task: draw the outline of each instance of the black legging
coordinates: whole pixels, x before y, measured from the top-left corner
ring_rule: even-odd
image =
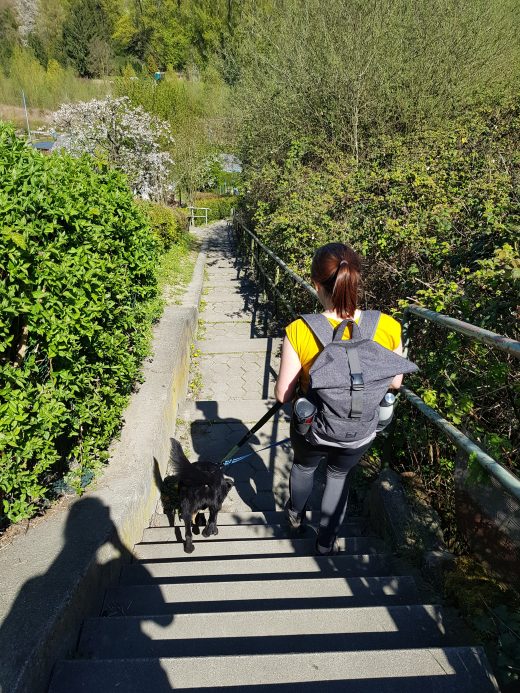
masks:
[[[316,446],[307,442],[304,437],[298,434],[291,425],[291,440],[294,452],[294,461],[290,476],[290,486],[291,508],[298,513],[303,512],[313,487],[314,473],[322,459],[326,458],[327,462],[326,477],[326,483],[321,503],[321,511],[318,535],[318,541],[321,547],[331,547],[346,513],[350,485],[348,475],[371,445],[372,441],[361,447],[354,449],[330,447],[322,445]]]

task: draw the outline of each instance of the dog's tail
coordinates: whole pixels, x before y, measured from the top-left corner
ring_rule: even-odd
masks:
[[[190,462],[184,453],[179,442],[171,438],[171,443],[170,462],[172,470],[172,474],[178,478],[181,482],[187,486],[196,485],[203,485],[210,484],[213,480],[213,476],[210,471],[207,471]]]

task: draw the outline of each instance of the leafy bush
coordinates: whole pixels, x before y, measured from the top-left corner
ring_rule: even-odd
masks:
[[[31,516],[49,496],[71,488],[78,491],[90,481],[97,466],[107,458],[107,444],[120,425],[120,417],[147,350],[150,320],[157,310],[155,268],[158,249],[144,216],[134,202],[123,175],[85,157],[76,160],[66,155],[43,157],[16,138],[12,129],[3,125],[0,129],[0,400],[0,524]]]
[[[480,642],[484,644],[488,656],[497,674],[499,685],[503,691],[516,691],[520,678],[520,594],[514,588],[503,583],[495,576],[487,571],[482,563],[466,557],[459,557],[456,561],[454,569],[445,575],[445,593],[465,617]]]
[[[198,197],[195,202],[196,206],[208,208],[208,222],[216,221],[228,218],[231,216],[231,209],[237,204],[237,198],[233,196],[214,196],[205,194]]]
[[[364,305],[395,313],[412,301],[514,338],[518,328],[516,312],[520,266],[518,247],[520,208],[517,192],[520,169],[517,144],[520,128],[520,99],[506,106],[474,114],[469,122],[438,131],[381,137],[371,142],[366,159],[360,160],[336,153],[332,156],[315,151],[305,142],[295,143],[282,164],[272,162],[249,174],[246,211],[262,239],[300,275],[308,276],[313,249],[333,239],[350,243],[365,256]],[[520,387],[509,357],[418,319],[413,319],[412,354],[422,371],[410,382],[424,399],[487,448],[491,454],[516,472],[520,471],[517,452],[520,445],[517,425]],[[394,464],[401,469],[413,469],[424,481],[448,527],[453,533],[453,489],[454,449],[437,430],[425,425],[421,416],[401,406],[393,447]],[[293,296],[293,304],[300,310],[303,298],[299,289]]]
[[[139,200],[138,203],[145,214],[151,227],[153,233],[163,253],[170,249],[173,244],[177,243],[181,240],[188,229],[188,219],[186,211],[177,207],[174,208],[148,201]]]

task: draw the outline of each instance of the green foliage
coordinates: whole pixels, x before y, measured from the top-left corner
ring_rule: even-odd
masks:
[[[185,235],[188,229],[188,219],[186,211],[182,209],[169,207],[153,202],[140,200],[136,200],[140,208],[144,211],[158,245],[162,252],[168,251],[173,245],[183,241]]]
[[[308,278],[313,249],[333,239],[351,243],[364,257],[364,305],[394,313],[411,301],[514,338],[517,334],[519,200],[516,190],[520,173],[517,145],[520,128],[520,99],[503,106],[474,113],[466,122],[411,135],[382,136],[371,140],[365,157],[359,161],[335,151],[334,157],[302,140],[293,144],[283,163],[271,162],[249,171],[244,204],[261,238],[299,274]],[[511,357],[412,317],[411,356],[422,369],[409,384],[433,406],[484,446],[492,455],[518,473],[520,385]],[[453,479],[454,449],[438,431],[426,425],[420,415],[401,405],[393,442],[394,465],[403,470],[412,470],[420,476],[444,519],[449,538],[455,539]],[[307,309],[301,291],[289,283],[283,290],[298,309]]]
[[[73,0],[67,17],[63,25],[62,40],[63,53],[81,77],[101,76],[108,73],[108,68],[111,58],[111,52],[110,41],[112,30],[110,19],[101,0]]]
[[[158,284],[163,300],[167,303],[175,303],[179,301],[184,290],[191,280],[196,259],[196,251],[198,247],[198,243],[192,235],[185,231],[179,236],[174,244],[162,255],[157,272]]]
[[[21,105],[21,90],[26,94],[28,108],[56,109],[64,102],[86,101],[104,96],[111,90],[109,84],[80,79],[76,77],[73,70],[69,68],[64,68],[54,59],[50,59],[45,69],[30,51],[17,46],[13,51],[9,67],[9,74],[4,76],[0,72],[0,103]]]
[[[170,69],[158,84],[149,77],[137,78],[127,75],[115,82],[116,95],[128,96],[134,106],[141,106],[147,111],[170,123],[174,138],[171,151],[174,162],[174,173],[178,195],[181,199],[185,193],[190,203],[194,200],[196,191],[204,187],[211,177],[210,167],[215,158],[215,154],[226,145],[227,134],[222,121],[222,114],[225,110],[228,96],[228,89],[214,71],[206,71],[203,80],[192,80],[179,76]]]
[[[68,490],[80,491],[91,479],[97,467],[107,458],[107,444],[120,426],[121,414],[139,371],[142,358],[147,350],[150,320],[157,312],[155,268],[157,255],[156,242],[122,175],[85,157],[76,160],[66,156],[42,157],[17,138],[9,127],[0,126],[0,340],[0,481],[1,523],[31,516],[47,497]]]
[[[9,7],[4,7],[0,9],[0,69],[6,70],[9,66],[13,50],[18,43],[17,22],[13,10]]]
[[[445,581],[445,591],[466,618],[478,638],[484,645],[488,656],[496,672],[500,686],[517,685],[520,680],[520,595],[513,589],[502,583],[485,569],[481,564],[472,559],[465,557],[457,559],[454,571],[447,574]]]
[[[236,204],[237,198],[233,196],[212,196],[206,194],[202,195],[199,195],[195,201],[196,206],[208,208],[208,222],[216,221],[229,218],[231,215],[231,208],[237,205]]]
[[[320,0],[287,0],[282,3],[259,3],[255,10],[246,14],[238,29],[240,40],[236,49],[237,79],[235,101],[243,160],[254,164],[284,157],[292,141],[307,138],[332,153],[338,147],[358,158],[369,148],[369,138],[375,134],[409,131],[446,124],[466,109],[480,103],[493,103],[496,98],[515,93],[520,84],[520,17],[517,0],[474,0],[470,3],[448,2],[441,0],[379,0],[375,2],[324,2]]]

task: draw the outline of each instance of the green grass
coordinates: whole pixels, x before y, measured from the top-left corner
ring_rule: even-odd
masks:
[[[179,242],[174,245],[162,256],[158,270],[158,279],[159,289],[165,303],[176,303],[180,302],[181,296],[191,279],[195,263],[199,245],[197,240],[187,232]]]

